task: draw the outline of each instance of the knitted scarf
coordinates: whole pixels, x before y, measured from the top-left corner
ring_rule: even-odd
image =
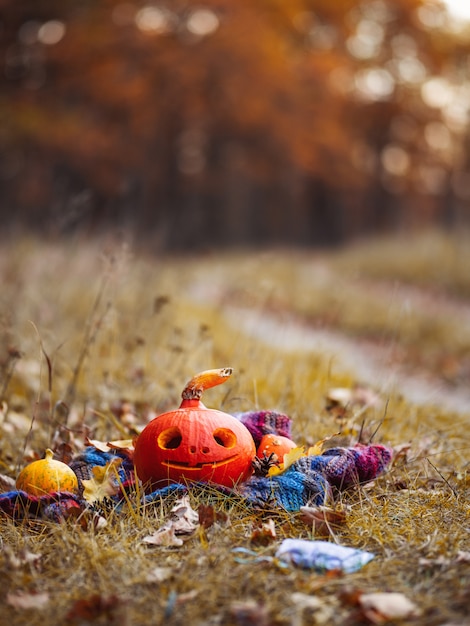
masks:
[[[255,507],[277,507],[293,512],[309,504],[322,505],[333,488],[344,490],[372,480],[385,470],[391,459],[391,449],[379,444],[364,445],[358,444],[347,448],[332,448],[317,456],[306,456],[301,458],[280,474],[270,477],[254,476],[231,490],[220,486],[221,491],[245,499],[247,503]],[[77,475],[80,487],[78,495],[62,492],[40,496],[32,496],[23,491],[11,491],[0,495],[0,512],[16,519],[35,518],[57,521],[75,515],[86,509],[87,505],[82,497],[83,489],[81,481],[91,477],[93,466],[103,466],[116,456],[122,459],[119,471],[123,491],[133,488],[135,481],[132,461],[123,453],[102,452],[92,447],[88,447],[72,459],[70,465]],[[264,434],[271,433],[291,437],[291,421],[288,416],[272,411],[245,412],[236,416],[248,428],[257,446]],[[190,488],[186,485],[174,484],[156,490],[142,497],[145,503],[160,501],[172,493],[185,492]],[[122,502],[124,495],[120,493],[112,498],[117,505]]]

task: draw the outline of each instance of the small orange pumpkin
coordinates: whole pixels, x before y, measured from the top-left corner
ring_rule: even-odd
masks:
[[[258,458],[263,458],[263,455],[268,457],[272,454],[276,455],[276,460],[281,463],[283,462],[284,456],[286,454],[291,450],[297,447],[297,444],[285,436],[281,436],[273,434],[265,434],[262,438],[258,447],[257,454]]]
[[[63,462],[53,459],[53,450],[47,449],[45,454],[45,458],[33,462],[27,465],[19,474],[16,480],[16,486],[18,490],[22,490],[31,495],[40,496],[60,491],[65,491],[77,494],[79,489],[77,476],[71,468]]]
[[[137,475],[144,485],[146,490],[150,491],[156,487],[174,482],[208,482],[229,487],[248,478],[252,472],[252,462],[256,451],[253,439],[247,428],[236,418],[224,412],[208,408],[200,401],[203,391],[225,381],[232,373],[231,367],[214,370],[209,370],[195,376],[186,386],[182,394],[182,401],[179,408],[156,417],[146,426],[135,441],[134,462]]]

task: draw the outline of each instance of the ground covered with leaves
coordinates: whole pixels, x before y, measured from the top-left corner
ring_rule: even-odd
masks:
[[[265,625],[417,623],[436,626],[466,624],[470,593],[469,418],[470,330],[468,322],[470,287],[468,241],[432,233],[408,242],[387,241],[328,254],[278,251],[179,258],[143,253],[114,241],[50,243],[26,240],[3,244],[0,254],[0,360],[0,491],[12,490],[17,473],[30,461],[42,457],[49,446],[62,458],[81,452],[91,439],[99,445],[133,438],[153,416],[179,405],[181,389],[193,374],[214,367],[232,366],[235,371],[229,382],[205,393],[204,404],[230,413],[269,408],[291,416],[294,440],[307,447],[334,434],[327,444],[348,446],[372,441],[393,447],[392,465],[377,480],[335,495],[326,507],[293,512],[271,507],[256,509],[209,486],[142,505],[138,486],[118,508],[102,499],[91,516],[59,522],[34,519],[16,521],[0,516],[1,623],[17,624],[254,624]],[[355,573],[317,571],[284,564],[275,553],[285,538],[319,539],[372,552],[375,558]],[[169,541],[161,541],[162,527],[182,524]]]

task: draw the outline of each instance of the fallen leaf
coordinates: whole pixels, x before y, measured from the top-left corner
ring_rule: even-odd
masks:
[[[118,450],[124,453],[129,457],[132,458],[134,450],[134,439],[126,439],[124,440],[117,440],[111,441],[107,443],[108,447],[112,450]]]
[[[15,593],[13,592],[8,593],[6,599],[7,604],[17,609],[32,609],[37,610],[44,609],[48,604],[50,599],[49,594],[45,592],[42,593],[26,592],[19,591]]]
[[[115,495],[120,492],[120,486],[117,477],[117,469],[123,461],[119,458],[113,458],[104,466],[93,466],[92,471],[93,477],[88,480],[81,480],[84,488],[83,497],[90,505]]]
[[[175,529],[172,522],[168,521],[161,527],[155,532],[151,535],[144,536],[143,542],[148,544],[167,547],[172,546],[179,547],[183,545],[183,539],[176,536]]]
[[[201,503],[198,508],[199,525],[204,529],[208,529],[217,522],[223,524],[228,522],[229,518],[227,513],[223,511],[216,511],[212,505],[208,505]]]
[[[408,463],[409,459],[409,455],[411,448],[411,443],[407,442],[408,443],[403,443],[398,445],[393,448],[392,465],[396,465],[399,460],[403,461],[404,464]]]
[[[359,604],[363,611],[366,618],[375,624],[380,624],[389,620],[396,619],[404,619],[412,616],[416,616],[418,612],[418,607],[402,593],[392,592],[363,593],[359,598]]]
[[[67,614],[66,619],[69,620],[91,623],[103,616],[106,617],[106,623],[118,623],[117,616],[117,609],[122,610],[122,601],[116,596],[104,597],[98,594],[94,594],[88,597],[76,600]]]
[[[186,495],[177,500],[174,506],[171,510],[171,516],[170,520],[174,527],[176,534],[180,536],[183,535],[193,535],[199,524],[199,514],[190,506],[189,497]]]
[[[206,505],[201,503],[198,508],[198,519],[199,523],[202,528],[207,529],[211,527],[215,522],[216,518],[216,514],[213,505]]]
[[[327,537],[334,534],[334,531],[339,529],[346,524],[346,514],[344,510],[340,509],[333,509],[321,506],[317,507],[304,506],[300,508],[301,520],[313,529],[315,536]]]
[[[110,448],[109,444],[102,441],[86,437],[85,440],[85,445],[91,447],[93,447],[98,450],[102,452],[109,452],[111,448]]]
[[[349,585],[345,585],[339,592],[339,597],[344,604],[357,607],[359,604],[360,598],[363,594],[363,592],[360,588],[353,586]]]
[[[6,492],[14,490],[16,487],[16,483],[15,479],[3,474],[0,474],[0,492]]]
[[[339,431],[318,441],[312,446],[308,448],[307,452],[307,456],[318,456],[322,454],[324,448],[324,444],[331,439],[341,434]]]
[[[268,519],[268,521],[261,524],[261,525],[254,529],[251,535],[250,541],[253,545],[266,546],[273,542],[276,538],[276,531],[274,521],[273,519]]]
[[[294,448],[284,455],[283,462],[278,465],[280,466],[274,465],[270,467],[267,476],[273,476],[278,475],[282,473],[286,470],[294,463],[299,459],[306,456],[305,450],[303,446],[299,446]]]
[[[194,535],[199,525],[199,514],[190,507],[189,497],[186,495],[177,500],[171,511],[170,517],[158,530],[151,535],[146,536],[142,541],[145,543],[162,546],[173,546],[180,547],[183,543]]]
[[[59,444],[54,449],[54,458],[66,464],[69,464],[73,457],[73,451],[72,447],[69,443],[63,442]]]

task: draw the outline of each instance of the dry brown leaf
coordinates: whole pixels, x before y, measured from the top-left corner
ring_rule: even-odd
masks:
[[[396,465],[399,460],[406,464],[409,460],[409,455],[411,448],[411,443],[407,442],[408,443],[403,443],[398,445],[393,448],[392,465]]]
[[[49,594],[45,592],[41,593],[27,592],[18,591],[8,593],[6,599],[7,604],[17,609],[32,609],[37,610],[44,609],[48,604],[50,599]]]
[[[114,440],[106,443],[111,450],[118,450],[122,452],[126,453],[127,456],[132,457],[134,450],[134,439],[126,439],[122,440]]]
[[[194,535],[199,526],[199,514],[190,507],[189,497],[186,495],[177,500],[171,511],[169,519],[154,533],[145,537],[142,542],[154,545],[180,547],[183,543]]]
[[[228,514],[222,511],[216,511],[212,505],[208,505],[201,503],[198,508],[199,524],[202,528],[207,529],[217,522],[220,523],[226,523],[229,519]]]
[[[267,522],[263,522],[261,525],[254,529],[251,535],[250,542],[254,545],[262,546],[266,546],[273,542],[276,538],[276,531],[274,521],[273,519],[268,519]]]
[[[170,519],[177,535],[187,535],[192,536],[196,530],[199,524],[199,514],[190,506],[189,497],[186,495],[177,500],[171,511],[171,517]]]
[[[81,480],[84,487],[83,497],[89,504],[93,504],[111,496],[116,495],[120,490],[119,482],[117,478],[117,470],[123,460],[119,458],[113,458],[104,466],[94,466],[92,469],[93,478],[86,480]]]
[[[216,519],[216,514],[213,505],[208,505],[201,503],[198,508],[198,513],[199,523],[202,528],[207,529],[211,527],[215,523]]]
[[[363,611],[365,616],[374,624],[380,624],[389,620],[396,619],[404,619],[418,614],[418,607],[402,593],[394,592],[377,592],[362,594],[359,598],[359,604]]]
[[[183,539],[176,536],[175,529],[173,524],[171,520],[169,520],[161,527],[155,532],[151,535],[144,536],[143,542],[148,544],[167,547],[172,546],[179,547],[183,545]]]
[[[71,444],[69,443],[63,442],[54,447],[54,459],[62,462],[66,464],[70,463],[74,455],[74,452]]]
[[[301,518],[303,522],[312,527],[316,537],[320,536],[325,537],[335,534],[333,533],[342,527],[346,524],[346,514],[344,510],[340,509],[333,509],[321,506],[317,507],[304,506],[300,508]]]
[[[86,598],[82,598],[75,601],[68,613],[66,617],[67,621],[89,623],[94,622],[102,617],[106,618],[106,623],[118,623],[117,612],[122,610],[122,600],[118,597],[113,595],[108,597],[104,597],[98,594],[94,594]]]
[[[0,493],[2,493],[14,490],[16,487],[16,482],[13,478],[3,474],[0,474]]]
[[[104,452],[109,452],[111,448],[110,448],[109,444],[99,440],[93,439],[86,437],[85,440],[85,445],[91,447],[93,447],[99,451]]]

